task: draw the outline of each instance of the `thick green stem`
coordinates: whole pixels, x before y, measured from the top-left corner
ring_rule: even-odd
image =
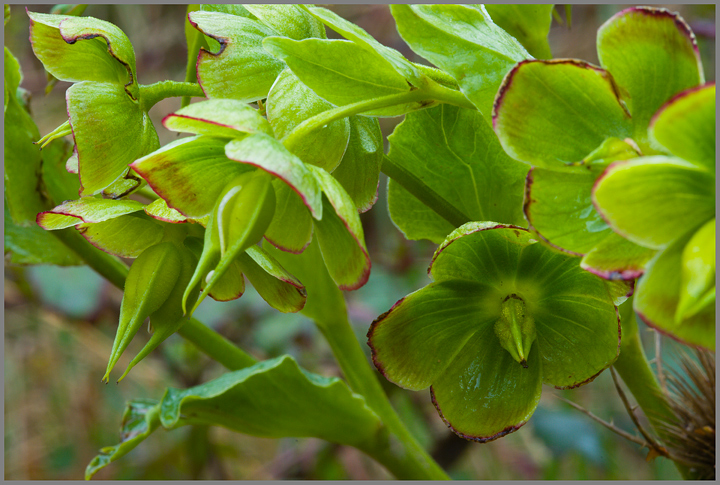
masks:
[[[182,326],[178,332],[181,336],[195,345],[198,349],[230,370],[235,370],[250,366],[257,362],[254,358],[236,346],[227,339],[195,319],[191,319]],[[72,250],[92,268],[118,288],[123,289],[128,272],[128,267],[116,258],[94,247],[74,228],[49,231]]]
[[[167,80],[150,85],[140,85],[140,101],[142,110],[146,112],[150,110],[156,103],[166,98],[173,97],[206,97],[199,84],[186,82],[179,82]]]
[[[676,419],[675,415],[659,385],[644,352],[634,314],[630,313],[622,320],[622,338],[621,351],[614,367],[632,394],[658,436],[664,441],[669,438],[662,425],[664,423],[673,423]],[[692,470],[684,465],[674,462],[684,479],[694,479]]]

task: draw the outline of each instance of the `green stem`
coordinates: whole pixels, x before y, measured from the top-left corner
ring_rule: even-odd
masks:
[[[627,317],[622,319],[622,338],[621,351],[614,367],[632,394],[658,436],[665,441],[670,438],[665,431],[662,423],[672,423],[677,419],[658,383],[657,379],[648,362],[643,348],[634,314],[631,314]],[[694,479],[692,471],[684,465],[674,462],[684,479]]]
[[[195,345],[198,349],[230,370],[235,370],[253,365],[257,362],[254,358],[235,345],[227,339],[195,319],[191,318],[182,326],[178,332],[181,336]],[[118,288],[123,290],[128,271],[128,267],[116,258],[94,247],[74,228],[49,231],[80,257],[92,268]]]
[[[189,96],[192,97],[206,97],[199,84],[186,82],[181,82],[166,80],[150,85],[140,85],[140,101],[142,110],[147,112],[157,103],[165,98]]]

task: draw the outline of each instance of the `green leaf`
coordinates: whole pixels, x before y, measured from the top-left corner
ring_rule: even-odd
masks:
[[[21,83],[23,78],[19,62],[6,46],[4,49],[4,67],[5,89],[4,110],[7,110],[8,103],[11,97],[15,97],[16,92]]]
[[[290,69],[285,69],[279,76],[268,94],[267,105],[267,116],[277,139],[282,141],[295,128],[304,121],[313,116],[335,107],[319,97],[299,80]],[[293,154],[300,158],[303,162],[319,166],[331,172],[338,166],[348,145],[350,134],[350,122],[344,118],[332,122],[320,129],[314,131],[293,146]]]
[[[340,183],[351,198],[360,212],[365,212],[371,208],[377,200],[380,170],[383,154],[383,138],[378,119],[362,116],[353,116],[348,118],[350,129],[350,134],[348,144],[339,166],[332,173],[333,177]]]
[[[177,210],[187,217],[198,219],[207,216],[212,210],[218,197],[229,180],[242,173],[252,170],[252,168],[229,159],[225,155],[225,146],[229,140],[204,136],[198,136],[189,138],[183,138],[170,143],[131,164],[132,169],[145,179],[155,192],[167,202],[169,207]]]
[[[275,246],[283,250],[297,254],[302,253],[312,239],[313,219],[302,199],[290,186],[276,178],[273,182],[276,196],[276,205],[274,217],[265,233],[265,238]]]
[[[715,334],[716,328],[714,303],[707,305],[698,313],[678,323],[675,318],[680,297],[687,289],[682,289],[683,251],[692,238],[693,233],[689,232],[678,238],[653,259],[644,275],[639,280],[634,295],[634,309],[646,324],[686,344],[704,347],[715,351]]]
[[[159,147],[157,135],[148,114],[141,110],[138,103],[127,96],[122,86],[110,83],[88,82],[80,82],[68,88],[66,96],[70,121],[78,153],[79,173],[82,186],[81,195],[95,195],[123,177],[128,171],[128,165]]]
[[[341,290],[353,290],[359,288],[365,284],[369,277],[371,263],[364,240],[363,228],[356,208],[352,200],[339,183],[329,174],[322,169],[310,166],[313,173],[320,185],[325,196],[323,200],[323,215],[322,219],[314,221],[314,226],[325,263],[331,276]]]
[[[164,232],[161,224],[141,212],[134,212],[100,222],[82,223],[76,226],[77,230],[92,244],[106,253],[125,258],[137,258],[145,249],[158,243],[163,239]]]
[[[715,218],[700,228],[693,236],[683,250],[680,295],[675,317],[676,323],[693,316],[706,309],[709,304],[715,305],[715,277],[716,273],[715,230]]]
[[[392,65],[381,56],[350,41],[338,40],[309,39],[298,41],[280,37],[269,37],[262,42],[265,49],[285,62],[297,77],[320,97],[338,106],[349,104],[380,97],[404,93],[410,91],[410,86],[403,76],[396,71]],[[371,111],[364,114],[380,116],[397,116],[420,106],[418,102],[411,105],[394,106]]]
[[[78,197],[80,186],[79,179],[76,174],[71,173],[66,170],[66,162],[73,152],[73,145],[64,140],[55,140],[48,145],[44,147],[41,153],[42,159],[42,178],[45,189],[50,198],[55,204],[59,204],[66,200],[74,199]]]
[[[619,234],[637,244],[654,249],[665,247],[680,236],[697,228],[715,216],[715,179],[714,174],[698,166],[676,158],[657,156],[613,163],[597,181],[593,193],[593,200],[598,210],[610,226]]]
[[[305,304],[307,295],[305,288],[301,282],[281,266],[279,262],[268,253],[258,246],[249,247],[246,252],[239,255],[236,261],[242,271],[262,298],[272,307],[284,313],[301,311]]]
[[[198,80],[207,97],[235,99],[244,102],[253,102],[266,97],[277,75],[285,68],[285,64],[266,52],[262,46],[262,41],[265,37],[277,35],[275,31],[251,19],[222,13],[198,11],[189,14],[190,22],[199,30],[221,44],[220,51],[212,52],[201,49],[197,64]]]
[[[301,40],[307,38],[314,37],[324,39],[326,38],[324,26],[299,5],[285,4],[249,4],[244,7],[261,22],[281,35],[296,40]]]
[[[476,106],[486,119],[490,119],[494,98],[502,79],[515,63],[529,57],[527,51],[512,37],[492,22],[484,7],[477,8],[467,5],[391,5],[391,11],[401,36],[414,51],[454,77],[469,100]]]
[[[390,143],[389,158],[397,165],[411,171],[428,187],[471,220],[480,221],[497,221],[524,226],[522,207],[526,166],[508,157],[504,152],[495,135],[479,113],[447,105],[441,106],[409,114],[388,139]],[[392,181],[389,198],[389,208],[393,221],[408,237],[413,239],[426,238],[440,243],[449,232],[447,222],[438,215],[424,210],[414,197],[405,191],[394,188],[396,181]]]
[[[138,100],[138,89],[134,50],[128,38],[117,26],[105,21],[90,17],[79,17],[28,12],[30,19],[30,41],[36,56],[43,64],[46,70],[59,80],[72,82],[87,81],[109,82],[119,84],[133,100]]]
[[[258,167],[274,176],[279,178],[288,185],[301,197],[303,202],[310,211],[314,218],[318,219],[322,218],[321,194],[319,185],[313,174],[303,162],[291,153],[277,140],[269,136],[257,133],[241,140],[234,140],[228,143],[225,147],[226,156],[230,159],[243,164],[247,164]]]
[[[250,13],[245,7],[244,5],[236,4],[203,4],[199,6],[201,11],[210,12],[217,12],[229,14],[247,18],[253,20],[257,20],[255,16]]]
[[[610,72],[615,80],[628,94],[625,100],[632,115],[634,128],[633,138],[641,145],[647,142],[647,128],[651,118],[658,109],[675,94],[704,82],[699,52],[693,32],[680,16],[667,10],[647,7],[636,7],[624,10],[613,17],[600,27],[597,34],[598,57],[602,66]]]
[[[676,156],[691,162],[696,162],[713,171],[715,170],[716,119],[715,100],[716,95],[715,84],[711,83],[684,91],[669,101],[656,113],[651,121],[649,134],[650,138]]]
[[[623,140],[631,135],[631,122],[629,113],[618,97],[616,85],[609,73],[583,61],[569,60],[548,61],[525,61],[518,64],[503,81],[494,107],[493,126],[505,151],[512,157],[531,165],[552,170],[560,170],[571,164],[579,162],[603,143],[609,136]]]
[[[484,4],[485,9],[495,23],[500,27],[518,40],[527,50],[529,54],[538,59],[548,59],[552,58],[548,37],[552,20],[552,11],[555,5],[549,4],[527,4],[523,5],[509,4]]]
[[[169,130],[210,136],[232,138],[242,137],[247,133],[263,133],[273,136],[273,131],[267,121],[252,107],[239,101],[228,99],[213,99],[194,103],[167,116],[163,120],[163,125]]]
[[[80,199],[65,202],[49,211],[38,214],[37,221],[40,226],[47,230],[63,229],[83,222],[88,223],[101,222],[144,209],[142,203],[132,200],[116,200],[85,197]]]
[[[396,50],[385,46],[376,40],[364,30],[353,23],[346,20],[329,10],[321,7],[314,7],[310,6],[308,9],[310,13],[326,25],[339,34],[361,46],[380,55],[392,65],[398,73],[402,74],[407,80],[417,87],[421,87],[421,82],[426,79],[420,70],[404,57]]]

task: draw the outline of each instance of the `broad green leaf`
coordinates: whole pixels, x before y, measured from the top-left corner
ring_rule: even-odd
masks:
[[[151,217],[161,221],[173,223],[181,223],[186,222],[189,220],[178,211],[169,207],[164,199],[159,198],[144,207],[144,211]]]
[[[95,195],[121,178],[127,173],[129,164],[158,148],[159,144],[158,138],[149,116],[140,109],[139,104],[126,95],[122,85],[94,82],[80,82],[69,87],[66,94],[69,116],[78,153],[79,173],[82,186],[81,195]]]
[[[94,223],[106,221],[124,215],[144,209],[142,203],[132,200],[115,200],[90,197],[85,197],[80,199],[67,201],[49,211],[38,214],[37,221],[40,226],[47,230],[61,229],[83,223]]]
[[[691,239],[694,233],[690,232],[680,237],[656,256],[650,264],[645,273],[638,281],[634,297],[634,309],[645,323],[665,334],[687,344],[704,347],[714,351],[715,345],[716,322],[715,317],[715,303],[707,305],[698,313],[678,323],[675,318],[682,288],[682,278],[683,250]]]
[[[85,223],[77,224],[76,228],[90,243],[107,253],[126,258],[137,258],[145,249],[158,243],[163,239],[163,226],[158,222],[139,212],[124,214],[101,222]]]
[[[517,40],[495,25],[483,7],[477,8],[467,5],[391,5],[391,11],[401,36],[415,52],[454,77],[469,100],[476,106],[486,119],[490,119],[494,98],[504,76],[516,63],[530,57],[528,53]]]
[[[224,13],[247,18],[253,20],[257,20],[255,16],[250,13],[245,7],[244,5],[238,4],[202,4],[199,9],[206,12],[217,12]]]
[[[617,233],[637,244],[654,249],[665,247],[684,233],[694,230],[715,216],[715,178],[713,173],[695,165],[676,158],[657,156],[613,163],[597,181],[593,193],[593,201],[605,220]]]
[[[411,171],[432,190],[472,220],[479,221],[497,221],[523,226],[522,205],[527,166],[508,157],[504,152],[495,135],[479,113],[447,105],[441,106],[409,114],[388,139],[390,143],[389,157],[394,163]],[[422,209],[410,194],[405,191],[390,189],[389,208],[394,222],[408,237],[432,239],[440,243],[449,232],[443,232],[447,225],[440,216],[430,214]]]
[[[313,173],[320,185],[325,196],[323,200],[323,215],[322,219],[314,221],[314,226],[325,263],[331,276],[341,290],[354,290],[364,285],[369,277],[371,262],[365,245],[363,228],[355,204],[339,183],[332,176],[322,169],[310,166]]]
[[[327,378],[302,370],[291,357],[286,355],[259,363],[247,368],[226,374],[212,381],[186,390],[168,389],[162,400],[160,417],[163,427],[170,429],[187,424],[204,424],[219,425],[235,431],[256,436],[272,438],[287,437],[316,437],[337,443],[357,446],[372,438],[380,426],[378,418],[367,406],[361,397],[352,393],[344,382],[336,378]]]
[[[383,138],[378,119],[362,116],[353,116],[348,118],[350,129],[350,135],[347,147],[339,166],[332,173],[333,177],[340,183],[353,200],[359,212],[364,212],[370,209],[377,200],[380,170],[383,153]]]
[[[88,17],[79,17],[28,12],[30,19],[30,41],[36,56],[43,64],[46,70],[59,80],[72,82],[87,81],[108,82],[118,84],[133,99],[137,100],[139,91],[135,66],[135,56],[133,48],[126,35],[116,26],[106,21]]]
[[[393,179],[389,179],[387,187],[387,199],[392,222],[404,235],[409,240],[427,239],[439,245],[456,227],[414,196]]]
[[[631,281],[642,274],[646,265],[655,255],[656,251],[633,243],[610,230],[606,237],[598,243],[583,256],[580,264],[582,268],[608,280],[622,280]]]
[[[535,343],[529,354],[527,368],[523,368],[500,346],[492,325],[486,325],[473,335],[433,385],[431,389],[434,404],[444,421],[458,434],[466,439],[482,442],[492,441],[517,430],[529,420],[539,403],[542,384],[541,376],[544,370],[539,358],[539,345]],[[476,352],[477,348],[486,348],[486,351]]]
[[[10,215],[7,200],[5,200],[4,211],[4,251],[6,264],[51,264],[63,266],[80,265],[84,262],[72,251],[53,235],[35,225],[27,227],[22,227],[14,223]]]
[[[274,176],[279,178],[288,185],[301,197],[303,202],[310,211],[314,218],[318,219],[322,218],[321,194],[319,184],[308,167],[302,161],[292,154],[277,140],[269,136],[257,133],[241,140],[234,140],[225,145],[225,153],[228,158],[242,164],[247,164],[258,167]]]
[[[262,41],[265,37],[278,35],[275,31],[252,19],[222,13],[197,11],[189,14],[190,21],[197,29],[221,44],[218,52],[211,52],[201,49],[197,64],[198,81],[208,97],[234,99],[244,102],[253,102],[266,97],[277,75],[285,68],[285,64],[268,53],[263,49]]]
[[[496,24],[519,41],[527,50],[529,54],[538,59],[548,59],[552,58],[548,37],[552,20],[552,11],[555,5],[549,4],[526,4],[522,5],[512,4],[487,4],[483,6]]]
[[[715,101],[716,93],[715,84],[711,83],[681,93],[664,105],[662,109],[655,114],[650,125],[650,138],[676,156],[685,160],[698,163],[713,171],[715,170],[716,138],[716,118]]]
[[[695,233],[683,250],[680,294],[680,298],[674,319],[678,322],[702,312],[711,303],[714,307],[715,301],[716,250],[715,245],[716,234],[715,229],[715,219],[707,223]]]
[[[277,139],[282,141],[295,128],[304,121],[314,116],[335,107],[319,97],[299,80],[290,69],[285,69],[279,76],[268,94],[267,105],[267,116]],[[319,166],[330,172],[334,170],[340,162],[346,149],[350,135],[350,123],[346,117],[335,121],[318,130],[314,131],[293,146],[293,154],[300,158],[303,162]]]
[[[6,46],[4,49],[4,67],[5,89],[4,110],[7,110],[8,103],[11,97],[15,97],[15,94],[23,78],[19,62]]]
[[[127,403],[122,419],[119,444],[101,449],[99,454],[87,465],[85,472],[85,479],[90,480],[97,472],[111,463],[123,457],[143,441],[160,426],[160,403],[154,400],[146,399],[136,399]]]
[[[613,17],[600,27],[597,34],[598,57],[602,66],[610,72],[615,80],[628,94],[624,98],[632,115],[634,128],[633,138],[641,145],[647,142],[647,128],[651,118],[666,101],[679,92],[704,82],[699,52],[693,32],[680,16],[667,10],[647,7],[636,7],[624,10]]]
[[[308,39],[299,42],[280,37],[269,37],[262,42],[265,49],[285,62],[297,77],[320,97],[338,106],[354,103],[375,98],[409,92],[410,86],[403,76],[397,72],[391,64],[376,52],[368,50],[350,41],[336,40]],[[396,116],[420,107],[420,103],[409,104],[373,110],[364,114],[380,116]]]
[[[72,154],[73,145],[64,140],[55,140],[48,145],[44,147],[41,153],[42,159],[42,177],[46,192],[49,197],[55,204],[59,204],[66,200],[74,199],[78,197],[80,186],[79,179],[76,174],[70,173],[66,170],[66,162]]]
[[[297,254],[303,252],[312,239],[313,219],[302,199],[289,185],[278,179],[273,182],[276,195],[276,203],[275,214],[265,234],[265,238],[275,246],[285,251]]]
[[[503,81],[494,107],[493,126],[505,151],[512,157],[531,165],[552,170],[561,170],[567,166],[581,161],[611,136],[622,140],[630,136],[632,132],[630,115],[618,97],[616,85],[608,72],[584,62],[575,60],[553,60],[549,61],[524,61],[517,65]]]
[[[279,262],[263,249],[257,246],[252,246],[237,258],[237,262],[248,279],[264,300],[274,308],[284,313],[301,311],[305,303],[307,293],[302,283],[282,267]]]
[[[422,72],[396,50],[383,45],[375,39],[364,30],[353,23],[346,20],[329,10],[321,7],[314,7],[310,6],[308,9],[311,14],[333,30],[346,38],[363,47],[380,55],[392,65],[398,73],[402,74],[409,82],[416,86],[420,86],[420,81],[424,79]]]
[[[194,103],[167,116],[163,120],[163,124],[168,130],[211,136],[233,138],[241,137],[248,133],[255,133],[260,132],[273,136],[273,131],[267,121],[254,108],[240,101],[228,99],[212,99]]]
[[[214,137],[198,136],[196,137],[179,139],[134,162],[131,166],[168,204],[172,208],[191,218],[202,218],[211,212],[219,195],[229,180],[242,173],[252,169],[248,166],[229,159],[225,156],[225,146],[228,140]]]
[[[297,40],[313,37],[324,39],[326,38],[325,29],[322,23],[309,14],[300,5],[284,4],[248,4],[243,6],[261,22],[282,36]]]

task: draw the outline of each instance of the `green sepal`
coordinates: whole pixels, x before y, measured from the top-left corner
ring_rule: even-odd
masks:
[[[159,198],[144,207],[146,214],[153,218],[164,222],[175,223],[184,223],[190,220],[178,211],[169,207],[164,199]]]
[[[649,262],[656,254],[655,250],[638,245],[624,238],[613,231],[609,231],[606,236],[584,255],[580,263],[582,268],[608,280],[620,280],[631,281],[640,276]]]
[[[162,123],[168,130],[218,137],[235,138],[244,136],[245,134],[261,132],[273,136],[273,131],[267,120],[260,115],[257,110],[246,104],[236,100],[228,99],[212,99],[192,104],[166,116]]]
[[[483,7],[477,8],[470,5],[391,5],[391,12],[397,24],[398,32],[412,50],[452,76],[457,80],[461,90],[483,115],[489,121],[494,98],[504,76],[516,63],[531,57],[518,41],[496,25]]]
[[[678,157],[691,162],[697,163],[715,172],[716,134],[716,94],[715,83],[689,89],[679,94],[665,104],[653,117],[650,123],[649,134],[651,141]]]
[[[617,86],[609,72],[582,61],[567,59],[547,61],[523,61],[513,68],[504,79],[493,108],[493,126],[505,151],[513,158],[535,166],[551,170],[567,170],[569,166],[575,165],[604,143],[607,138],[613,137],[623,140],[633,134],[630,114],[620,99]]]
[[[143,210],[143,204],[130,199],[120,200],[103,199],[92,197],[84,197],[77,200],[70,200],[48,211],[43,212],[37,215],[37,222],[44,230],[55,230],[73,226],[82,223],[96,223],[106,221],[127,214]]]
[[[300,196],[287,184],[277,178],[273,183],[276,195],[276,208],[274,217],[265,234],[265,238],[275,246],[285,251],[297,254],[302,253],[312,240],[313,226],[313,218]]]
[[[245,282],[242,270],[237,258],[231,266],[214,286],[209,296],[217,301],[230,301],[241,297],[245,291]],[[194,237],[190,237],[184,240],[185,246],[190,249],[199,261],[202,257],[204,250],[203,242],[199,239]],[[186,285],[186,289],[190,299],[191,293],[199,290],[205,287],[205,280],[197,280],[201,282],[199,289],[196,285],[189,289]],[[217,262],[218,257],[216,252],[214,266]],[[204,263],[205,270],[210,266]],[[188,286],[193,280],[188,281]],[[197,278],[194,272],[193,277]]]
[[[134,212],[100,222],[78,224],[76,228],[89,242],[106,253],[125,258],[137,258],[145,249],[158,243],[163,239],[165,224],[160,223],[141,212]]]
[[[126,281],[121,305],[119,325],[113,345],[107,369],[103,379],[107,383],[111,371],[145,319],[159,309],[165,302],[171,294],[181,273],[182,257],[177,247],[172,242],[162,242],[145,250],[134,262],[130,268]]]
[[[274,131],[276,138],[281,141],[300,124],[313,116],[335,107],[321,98],[299,80],[297,76],[289,69],[285,69],[278,77],[269,93],[266,106],[268,120]],[[350,134],[350,122],[346,117],[332,122],[320,129],[313,131],[292,146],[292,153],[301,159],[305,163],[320,166],[331,173],[341,161],[348,145]]]
[[[690,28],[678,14],[665,9],[646,7],[634,7],[622,11],[603,24],[597,31],[597,51],[601,65],[610,72],[617,83],[627,94],[624,98],[631,113],[634,130],[633,138],[642,146],[648,142],[647,128],[652,116],[670,98],[680,92],[704,82],[700,57],[695,37]]]
[[[715,218],[700,228],[693,236],[683,250],[681,275],[680,296],[674,319],[678,323],[697,314],[706,309],[708,305],[715,304],[716,246],[715,245],[716,234],[715,227]]]
[[[249,4],[244,7],[262,23],[275,31],[282,36],[297,40],[314,37],[324,39],[326,38],[325,28],[322,23],[308,13],[301,5],[283,4]]]
[[[529,54],[538,59],[548,59],[552,58],[548,37],[552,20],[552,11],[555,5],[549,4],[533,4],[529,5],[505,4],[487,4],[483,6],[496,24],[519,41],[527,50]]]
[[[261,297],[272,307],[284,313],[301,311],[305,305],[307,293],[303,284],[296,278],[282,267],[278,261],[260,247],[252,246],[238,256],[235,261]]]
[[[219,52],[211,52],[201,48],[197,63],[197,75],[199,83],[207,97],[234,99],[244,102],[251,102],[266,98],[269,91],[278,74],[285,68],[285,64],[265,51],[262,46],[262,41],[265,37],[277,35],[277,32],[254,20],[224,13],[198,11],[189,13],[189,19],[192,25],[204,34],[220,43]]]

